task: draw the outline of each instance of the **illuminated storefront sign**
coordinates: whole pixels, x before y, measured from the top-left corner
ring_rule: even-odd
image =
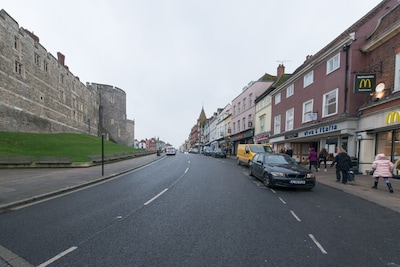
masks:
[[[375,74],[369,74],[367,75],[355,75],[355,82],[354,86],[356,94],[357,93],[370,93],[375,91],[376,83],[376,78]]]
[[[308,136],[312,135],[325,133],[333,131],[336,131],[338,128],[339,127],[335,124],[331,125],[330,125],[317,128],[305,131],[304,134],[304,136]]]
[[[394,111],[392,112],[391,112],[386,115],[386,119],[385,120],[386,124],[389,124],[396,123],[400,122],[400,112],[398,111]]]

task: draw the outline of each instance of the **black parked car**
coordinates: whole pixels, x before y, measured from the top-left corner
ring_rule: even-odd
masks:
[[[216,158],[226,158],[226,154],[225,151],[220,148],[216,148],[213,152],[212,150],[212,156]]]
[[[255,177],[263,182],[266,187],[290,187],[311,189],[314,188],[316,182],[315,175],[307,168],[299,164],[291,157],[285,154],[275,153],[257,153],[249,163],[249,169],[250,175]]]

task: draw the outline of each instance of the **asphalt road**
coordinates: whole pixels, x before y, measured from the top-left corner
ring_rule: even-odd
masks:
[[[75,192],[0,215],[0,244],[35,266],[400,266],[400,222],[398,213],[351,195],[320,184],[311,191],[282,189],[268,190],[260,182],[249,176],[246,167],[239,166],[231,159],[220,159],[190,154],[179,154],[175,156],[169,156],[152,164],[103,183]]]

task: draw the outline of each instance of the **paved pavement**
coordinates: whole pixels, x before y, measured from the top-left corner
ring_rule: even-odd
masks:
[[[92,167],[82,168],[52,168],[6,169],[0,169],[0,213],[22,205],[28,204],[79,188],[115,177],[119,175],[152,163],[160,159],[165,156],[150,155],[104,165],[104,170],[101,165]],[[373,181],[373,177],[366,175],[356,175],[355,180],[344,184],[336,182],[335,168],[328,167],[326,171],[323,169],[316,173],[317,180],[317,184],[314,190],[318,190],[319,184],[327,185],[345,193],[351,194],[400,213],[400,180],[396,179],[390,179],[395,193],[390,193],[382,178],[380,181],[377,189],[372,189]],[[0,256],[0,267],[7,266],[16,266],[22,264],[12,264],[13,260],[12,255],[5,259],[4,254]]]

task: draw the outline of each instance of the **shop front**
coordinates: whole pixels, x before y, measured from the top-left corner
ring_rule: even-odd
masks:
[[[271,136],[270,141],[273,144],[276,151],[280,151],[288,148],[288,147],[292,148],[293,154],[293,158],[298,162],[304,164],[308,164],[308,155],[310,148],[314,148],[318,152],[323,148],[327,149],[329,155],[327,160],[331,160],[338,152],[338,148],[344,148],[351,157],[356,157],[355,140],[355,132],[357,124],[357,120],[345,120],[347,121],[334,122],[327,124],[320,124],[302,128],[301,130],[296,131],[286,132],[278,136],[278,135]]]
[[[392,174],[397,178],[400,178],[400,108],[391,108],[391,109],[364,116],[360,119],[359,128],[357,132],[357,136],[360,158],[360,170],[364,173],[371,170],[371,165],[376,155],[380,153],[383,153],[394,163],[395,167]]]
[[[242,133],[235,134],[230,137],[231,145],[231,150],[230,148],[231,155],[236,155],[238,146],[240,144],[253,144],[254,142],[254,133],[253,129],[249,129],[249,130],[241,132]]]

